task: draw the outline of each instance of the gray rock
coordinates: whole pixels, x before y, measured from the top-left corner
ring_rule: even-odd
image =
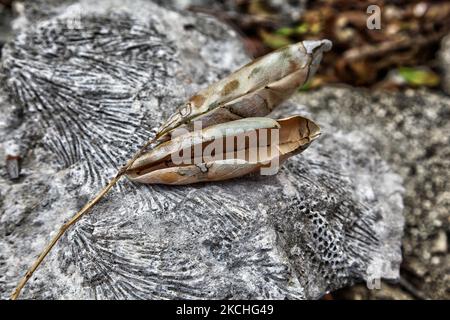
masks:
[[[173,0],[169,1],[165,0],[154,0],[154,2],[162,6],[179,10],[185,10],[199,8],[206,9],[212,13],[226,12],[233,16],[238,12],[241,11],[242,3],[234,0],[224,0],[220,1],[210,0]],[[296,22],[304,11],[307,4],[307,0],[292,0],[288,1],[284,0],[265,0],[263,4],[271,9],[271,13],[275,13],[281,17],[285,24]]]
[[[318,298],[327,292],[362,280],[375,287],[379,278],[397,278],[401,258],[400,245],[403,224],[401,180],[380,157],[373,139],[360,130],[345,128],[338,131],[332,122],[318,121],[324,128],[324,135],[304,153],[289,160],[276,176],[252,176],[225,182],[176,187],[136,185],[123,179],[104,200],[67,232],[29,282],[23,293],[23,298],[60,299],[87,299],[222,298],[226,299],[251,298],[295,299]],[[88,4],[54,7],[49,15],[43,17],[37,12],[27,14],[24,31],[4,49],[0,106],[2,114],[0,158],[14,151],[22,157],[20,180],[10,180],[3,165],[0,177],[0,296],[6,298],[41,249],[62,223],[81,207],[150,136],[150,132],[193,92],[224,76],[248,60],[236,35],[223,25],[207,17],[176,13],[147,2],[135,1],[125,7],[118,1],[104,1]],[[279,109],[276,115],[309,114],[307,107],[290,103]]]
[[[435,253],[447,253],[448,249],[448,243],[447,236],[444,230],[440,230],[436,238],[433,242],[432,252]]]
[[[446,93],[450,95],[450,34],[443,38],[441,42],[441,48],[438,55],[439,57],[439,64],[441,68],[443,74],[442,83],[442,88]]]
[[[408,90],[394,93],[382,92],[372,92],[344,87],[334,87],[296,96],[295,102],[307,104],[314,119],[321,123],[329,123],[336,130],[363,132],[373,140],[373,146],[395,171],[401,175],[404,181],[405,229],[403,240],[403,276],[413,282],[415,287],[427,298],[442,299],[449,299],[450,278],[444,275],[448,274],[450,255],[443,250],[450,227],[450,142],[450,98],[444,94],[425,90]],[[380,293],[373,290],[370,294],[372,298],[378,298]],[[381,298],[385,298],[391,293],[386,292]]]
[[[10,40],[12,30],[11,29],[11,23],[13,19],[11,10],[5,5],[0,2],[0,57],[1,55],[1,49],[6,41]]]

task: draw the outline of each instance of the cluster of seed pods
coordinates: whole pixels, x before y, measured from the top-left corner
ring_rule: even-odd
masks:
[[[137,158],[127,170],[128,178],[137,182],[153,184],[187,184],[199,182],[224,180],[241,176],[263,168],[271,167],[274,163],[278,165],[289,157],[302,151],[315,139],[320,135],[320,129],[313,121],[299,116],[293,116],[286,119],[274,120],[265,117],[277,106],[293,94],[314,75],[320,63],[323,53],[331,49],[331,42],[327,40],[301,42],[287,46],[247,64],[230,75],[195,94],[164,123],[157,133],[159,144],[151,150]],[[173,161],[182,157],[185,161]],[[265,170],[274,173],[278,170]]]

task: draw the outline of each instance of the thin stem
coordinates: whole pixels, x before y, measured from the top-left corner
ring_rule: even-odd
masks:
[[[399,283],[402,288],[409,293],[415,298],[419,300],[428,300],[426,296],[420,291],[415,288],[411,283],[402,276],[400,276],[400,280]]]
[[[59,231],[41,253],[37,259],[21,279],[11,296],[11,300],[16,300],[19,296],[21,291],[27,282],[51,250],[66,231],[67,229],[75,223],[106,195],[109,191],[119,180],[126,172],[128,169],[146,149],[150,145],[156,141],[160,137],[166,133],[161,131],[155,138],[148,140],[125,166],[121,168],[105,187],[89,202],[68,221],[62,225]]]

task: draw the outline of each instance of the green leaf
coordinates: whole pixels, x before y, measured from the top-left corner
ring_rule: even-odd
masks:
[[[273,49],[277,49],[284,46],[291,44],[291,41],[285,36],[280,35],[263,31],[261,33],[261,37],[264,43],[268,46]]]
[[[287,37],[292,35],[296,32],[295,31],[293,28],[287,27],[283,27],[278,29],[277,29],[275,33],[278,35],[285,36]]]
[[[311,81],[308,81],[299,88],[298,91],[302,92],[309,91],[311,88]]]
[[[398,69],[399,75],[405,80],[407,84],[414,86],[429,86],[431,87],[439,85],[440,79],[437,74],[430,70],[419,68],[406,67],[402,67]]]
[[[305,22],[305,23],[300,24],[295,30],[296,33],[299,34],[304,34],[308,32],[309,31],[309,27],[308,23]]]

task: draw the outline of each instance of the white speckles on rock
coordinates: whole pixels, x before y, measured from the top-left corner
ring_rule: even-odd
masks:
[[[448,250],[447,244],[448,244],[447,236],[444,230],[440,230],[437,235],[434,241],[433,240],[433,245],[431,249],[433,253],[446,253]]]

